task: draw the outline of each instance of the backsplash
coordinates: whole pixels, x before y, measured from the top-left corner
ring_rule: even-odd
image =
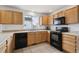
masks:
[[[23,30],[23,28],[24,30],[23,25],[11,25],[13,24],[10,25],[6,24],[8,25],[4,25],[0,24],[0,32],[3,30]],[[79,24],[69,24],[71,25],[66,25],[54,26],[55,25],[51,26],[51,30],[56,30],[56,27],[69,27],[69,30],[70,32],[75,31],[79,31]],[[44,26],[40,25],[42,26],[37,26],[36,29],[46,29],[46,26]],[[27,29],[26,28],[26,30],[27,30]]]
[[[0,24],[0,32],[2,32],[2,24]]]
[[[23,28],[23,26],[22,25],[18,25],[6,24],[8,25],[2,24],[4,25],[0,25],[0,31],[5,30],[22,30]]]
[[[50,29],[55,31],[57,26],[58,27],[68,27],[68,25],[50,25],[52,26],[49,28],[52,28]]]
[[[69,25],[62,25],[54,26],[56,25],[51,26],[51,30],[56,30],[56,27],[68,27],[70,32],[77,31],[79,31],[79,24],[71,24]]]
[[[6,24],[8,25],[2,24],[4,25],[0,24],[0,32],[2,32],[2,30],[29,30],[27,29],[29,28],[25,29],[23,25],[18,25]],[[46,29],[46,26],[44,26],[40,25],[42,26],[38,26],[35,28],[30,28],[33,29]]]
[[[69,26],[68,24],[69,29],[71,32],[74,31],[79,31],[79,24],[70,24]]]

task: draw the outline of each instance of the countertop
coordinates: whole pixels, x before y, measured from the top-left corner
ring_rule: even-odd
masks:
[[[54,30],[24,30],[22,31],[10,31],[6,32],[8,31],[2,32],[0,32],[0,45],[12,36],[13,36],[14,33],[18,33],[25,32],[33,32],[44,31],[48,31],[49,32]],[[63,34],[73,35],[78,36],[79,36],[79,31],[75,31],[73,32],[63,32]]]
[[[61,34],[65,34],[72,35],[79,36],[79,31],[75,31],[73,32],[64,32]]]
[[[50,30],[26,30],[22,31],[10,31],[6,32],[8,31],[2,32],[0,32],[0,45],[3,43],[12,36],[13,36],[14,33],[18,33],[25,32],[35,32],[42,31],[46,31],[50,32]]]

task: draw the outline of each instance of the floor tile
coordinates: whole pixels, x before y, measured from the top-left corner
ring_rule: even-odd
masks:
[[[23,53],[23,49],[17,49],[19,50],[16,50],[12,53]]]
[[[19,49],[14,51],[14,53],[62,53],[62,52],[55,48],[51,46],[47,43],[43,43],[39,44],[31,46],[25,48]]]

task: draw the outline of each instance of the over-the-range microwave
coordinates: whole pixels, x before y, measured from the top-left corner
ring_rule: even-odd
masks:
[[[57,18],[54,18],[53,24],[56,25],[65,25],[65,17],[61,17]]]

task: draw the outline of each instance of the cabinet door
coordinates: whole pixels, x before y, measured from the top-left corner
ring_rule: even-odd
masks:
[[[35,44],[35,40],[36,40],[35,36],[35,32],[28,32],[28,36],[27,39],[28,45],[30,45]]]
[[[53,16],[54,15],[50,16],[49,15],[48,24],[51,25],[53,24],[53,19],[54,21]]]
[[[6,53],[6,42],[7,41],[3,42],[0,46],[0,53]]]
[[[45,31],[42,32],[41,41],[43,42],[47,41],[47,32]]]
[[[40,43],[41,41],[41,32],[36,32],[35,36],[36,40],[35,38],[35,43]]]
[[[65,11],[66,23],[69,24],[78,23],[78,7],[74,7],[74,8],[69,9]]]
[[[9,53],[13,52],[14,48],[14,42],[12,37],[10,37],[7,41],[7,53]]]
[[[47,40],[50,44],[50,32],[48,32],[47,35],[48,39],[47,37]]]
[[[5,24],[12,24],[13,20],[12,13],[12,11],[8,11],[4,10],[2,11],[0,11],[0,20],[1,22],[0,23]]]
[[[58,17],[58,13],[57,13],[53,15],[54,17],[52,18],[57,18]]]
[[[62,12],[58,12],[58,17],[63,17],[64,15],[64,11],[60,11]]]
[[[63,42],[63,49],[68,52],[73,53],[75,53],[75,48],[74,44],[72,45],[65,42],[64,44]]]
[[[75,51],[76,53],[76,48],[75,44],[76,46],[75,40],[76,42],[76,37],[71,35],[67,35],[63,34],[62,39],[63,39],[62,42],[62,46],[65,51],[74,53]]]
[[[13,12],[13,23],[16,24],[22,24],[23,22],[23,16],[21,12]]]
[[[48,16],[43,16],[42,19],[42,25],[48,25]]]

